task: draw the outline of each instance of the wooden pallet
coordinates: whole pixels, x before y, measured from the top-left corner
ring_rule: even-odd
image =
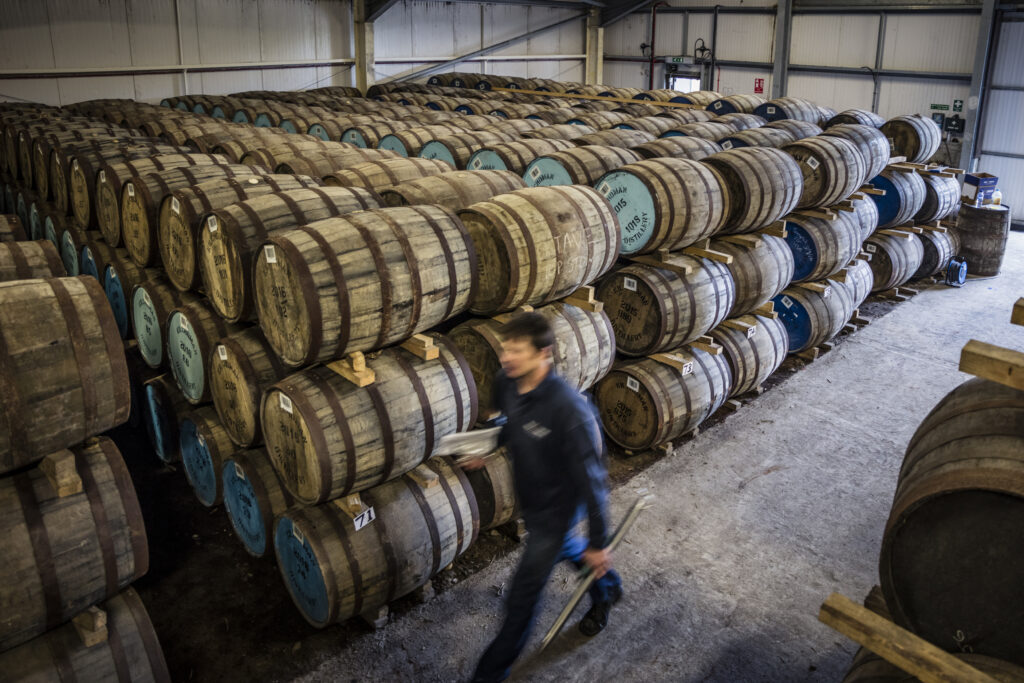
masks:
[[[901,302],[909,300],[913,296],[919,293],[919,290],[911,287],[903,286],[899,286],[879,293],[880,296],[890,298]]]
[[[834,347],[834,343],[830,341],[826,341],[819,345],[794,354],[797,357],[809,362],[813,362],[820,358],[823,355],[831,351]]]

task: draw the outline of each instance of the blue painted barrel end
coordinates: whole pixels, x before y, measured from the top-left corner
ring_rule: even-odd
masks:
[[[181,421],[179,437],[179,443],[183,462],[187,478],[201,504],[207,507],[217,504],[218,492],[218,473],[214,467],[207,443],[200,433],[194,421],[190,418],[186,418]]]
[[[789,339],[788,353],[803,351],[810,338],[811,332],[811,320],[803,305],[784,292],[773,299],[775,311],[779,313],[779,318],[785,326]]]
[[[869,181],[876,189],[885,190],[885,195],[879,195],[873,194],[869,195],[876,205],[879,215],[879,226],[890,222],[896,217],[900,210],[903,198],[896,185],[884,176],[880,175],[873,178]]]
[[[407,148],[400,138],[393,134],[383,136],[377,146],[378,149],[393,151],[404,157],[408,157],[409,156]]]
[[[275,524],[274,540],[275,552],[283,579],[295,603],[307,620],[318,626],[326,626],[329,613],[329,604],[326,586],[317,557],[309,541],[294,524],[290,516],[284,515]]]
[[[178,433],[171,423],[161,396],[152,386],[146,386],[144,423],[155,453],[162,462],[171,462],[176,459],[178,444]]]
[[[785,240],[793,253],[795,267],[793,281],[800,281],[807,277],[814,269],[818,263],[819,255],[815,242],[804,228],[794,223],[786,221],[785,226],[787,233]]]
[[[122,339],[128,338],[130,327],[130,322],[128,306],[128,295],[125,291],[123,283],[112,266],[109,265],[105,267],[101,281],[115,318],[119,333]]]
[[[418,157],[429,159],[437,159],[450,163],[454,168],[456,165],[456,161],[450,150],[440,141],[434,140],[424,145]]]
[[[223,495],[225,507],[234,531],[249,553],[261,558],[267,551],[267,513],[260,509],[259,500],[251,482],[240,465],[234,460],[228,460],[222,469]]]

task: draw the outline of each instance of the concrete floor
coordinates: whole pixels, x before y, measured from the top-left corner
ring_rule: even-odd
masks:
[[[943,395],[967,378],[956,370],[961,346],[972,338],[1024,349],[1024,329],[1008,324],[1012,303],[1024,293],[1024,234],[1012,233],[1003,273],[996,279],[970,281],[962,290],[933,286],[846,338],[830,353],[638,474],[613,492],[612,512],[617,520],[633,501],[637,489],[646,488],[657,497],[655,507],[643,515],[616,559],[627,589],[605,632],[587,643],[574,629],[582,607],[549,652],[536,657],[535,646],[571,591],[571,575],[561,568],[551,583],[539,627],[513,677],[533,681],[839,681],[856,647],[817,621],[818,606],[834,590],[860,600],[877,580],[878,551],[905,445],[920,421]],[[519,554],[513,551],[427,603],[407,610],[379,632],[347,629],[334,647],[322,649],[300,681],[451,681],[468,679],[478,656],[498,627],[502,609],[499,587],[509,580]]]

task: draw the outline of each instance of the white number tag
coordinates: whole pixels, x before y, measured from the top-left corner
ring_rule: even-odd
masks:
[[[236,462],[234,462],[234,470],[236,477],[242,480],[246,479],[244,472],[240,465]]]
[[[130,198],[134,198],[135,194],[135,191],[134,184],[130,183],[127,186],[127,193]]]
[[[173,213],[180,214],[180,202],[176,197],[172,197],[170,206]]]
[[[825,287],[824,291],[822,293],[823,298],[827,298],[831,295],[832,289],[830,285]]]
[[[632,278],[626,277],[623,281],[623,286],[626,290],[635,292],[637,289],[637,281]]]
[[[752,337],[756,334],[757,330],[757,326],[753,324],[753,326],[748,327],[746,333],[747,338],[751,338]]]
[[[276,251],[274,245],[265,245],[264,250],[265,256],[267,263],[276,263]]]
[[[299,543],[301,545],[305,545],[306,542],[304,536],[297,526],[293,523],[292,532],[294,537]]]
[[[727,141],[723,143],[722,142],[722,146],[723,150],[728,150],[733,148],[733,144],[732,141]]]
[[[353,522],[355,530],[358,531],[365,527],[375,519],[374,507],[369,507],[360,514],[353,518]]]
[[[217,349],[219,357],[221,361],[226,361],[228,356],[226,348],[224,345],[218,345]]]
[[[807,165],[813,170],[816,170],[820,165],[817,159],[813,157],[809,157],[806,161]]]
[[[628,389],[635,392],[639,392],[640,384],[636,379],[631,377],[627,377],[626,384]]]
[[[785,296],[781,299],[781,303],[787,308],[791,308],[793,306],[793,302],[791,298],[787,296]]]
[[[864,246],[865,251],[869,253],[875,253],[877,248],[874,244],[868,243],[867,242]]]
[[[214,215],[210,215],[207,220],[208,230],[212,233],[217,231],[218,227],[217,219]]]
[[[279,402],[280,408],[289,414],[293,414],[293,405],[291,399],[283,393],[279,393]]]

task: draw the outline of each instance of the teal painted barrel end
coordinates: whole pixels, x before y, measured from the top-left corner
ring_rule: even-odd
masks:
[[[310,542],[299,530],[288,515],[283,515],[276,523],[274,537],[275,552],[283,579],[296,605],[310,623],[320,627],[326,626],[330,610],[326,584],[320,568],[320,564]]]
[[[330,141],[328,133],[322,124],[317,123],[310,126],[307,133],[324,141]]]
[[[377,149],[393,151],[404,157],[408,157],[409,156],[407,148],[400,138],[393,134],[389,134],[380,139]]]
[[[353,128],[349,128],[342,133],[342,141],[350,143],[362,148],[368,148],[369,146],[361,132]]]
[[[194,403],[202,399],[205,389],[204,359],[201,352],[201,348],[192,325],[180,311],[174,311],[168,322],[168,338],[167,345],[168,359],[173,375],[185,397]]]
[[[508,170],[507,166],[498,154],[491,150],[485,149],[476,152],[471,156],[466,169],[473,170]]]
[[[144,360],[150,367],[157,368],[162,364],[164,356],[163,333],[159,319],[151,298],[143,287],[138,287],[132,297],[132,325],[139,350]]]
[[[625,255],[639,252],[648,244],[653,236],[655,227],[656,213],[654,197],[647,186],[639,177],[627,171],[617,170],[606,174],[594,185],[597,191],[609,201],[618,218],[622,230],[621,253]]]
[[[528,187],[566,185],[573,184],[571,177],[562,164],[555,159],[544,157],[539,157],[530,163],[524,171],[523,179]]]
[[[127,338],[131,328],[128,304],[128,294],[124,289],[124,284],[119,278],[115,269],[109,265],[105,267],[101,282],[114,315],[121,338]]]
[[[456,161],[450,150],[442,142],[434,140],[427,143],[422,149],[419,155],[420,158],[431,159],[436,159],[444,161],[455,167],[457,166]]]
[[[250,123],[249,117],[247,113],[243,110],[237,110],[231,120],[236,123]]]

